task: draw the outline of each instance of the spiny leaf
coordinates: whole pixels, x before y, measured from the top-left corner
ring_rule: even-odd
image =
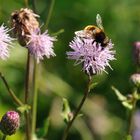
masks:
[[[90,90],[95,88],[98,84],[97,81],[96,83],[92,83],[89,88]]]
[[[120,101],[124,101],[128,99],[123,95],[120,93],[120,91],[113,86],[111,87],[112,89],[115,93]]]
[[[122,101],[122,105],[127,108],[131,110],[132,110],[133,106],[132,104],[127,102],[128,101],[124,101],[123,103]]]
[[[62,113],[61,114],[63,118],[66,123],[70,121],[70,119],[69,115],[71,112],[71,110],[67,99],[65,98],[63,98],[63,104]]]

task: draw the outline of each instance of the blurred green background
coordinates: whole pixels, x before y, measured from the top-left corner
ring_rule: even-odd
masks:
[[[40,64],[38,85],[39,89],[38,111],[37,118],[37,130],[43,126],[45,120],[49,115],[50,119],[50,124],[46,140],[61,140],[61,139],[65,125],[61,116],[62,104],[62,97],[66,97],[69,101],[73,111],[79,103],[86,85],[87,78],[81,70],[81,65],[74,67],[74,61],[66,59],[66,51],[70,51],[69,43],[73,38],[75,31],[83,29],[87,25],[92,24],[96,24],[96,14],[99,13],[102,17],[105,30],[108,36],[112,39],[116,53],[116,60],[110,63],[114,71],[107,70],[109,74],[103,74],[94,77],[94,81],[98,82],[98,86],[92,91],[84,106],[81,111],[84,115],[76,120],[70,132],[68,139],[77,140],[121,140],[125,133],[127,124],[126,120],[126,110],[120,103],[111,89],[112,84],[125,94],[131,93],[131,87],[129,83],[129,78],[131,74],[135,73],[136,69],[132,56],[133,44],[135,41],[140,40],[140,0],[64,0],[55,0],[55,3],[52,15],[48,28],[50,35],[62,29],[65,31],[57,37],[58,40],[55,44],[54,50],[57,56],[50,59],[46,59]],[[0,60],[0,71],[4,74],[10,85],[20,99],[24,101],[24,85],[26,65],[27,50],[15,43],[15,47],[12,48],[10,52],[10,58],[6,61]],[[13,11],[25,7],[24,0],[0,0],[0,23],[3,23],[9,26],[10,16]],[[2,81],[0,81],[0,118],[6,111],[15,109],[16,107],[8,93]],[[40,16],[40,25],[45,25],[51,0],[36,0],[36,6],[37,12]],[[15,135],[7,138],[7,140],[23,140],[24,138],[23,134],[24,120],[21,119],[21,128]],[[32,1],[29,0],[29,5],[32,9]]]

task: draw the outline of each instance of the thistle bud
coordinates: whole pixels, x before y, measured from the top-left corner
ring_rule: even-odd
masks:
[[[132,83],[134,86],[139,87],[140,87],[140,74],[138,73],[134,74],[130,77],[131,84]]]
[[[140,66],[140,42],[138,41],[139,42],[135,42],[134,45],[134,60],[137,65]]]
[[[34,13],[33,12],[32,10],[25,8],[24,10],[23,8],[18,11],[13,12],[11,15],[11,24],[14,29],[13,28],[14,34],[17,38],[18,36],[18,40],[21,46],[26,46],[28,41],[29,41],[28,36],[29,35],[37,29],[39,28],[39,24],[36,18],[40,16]]]
[[[14,111],[8,111],[2,118],[0,124],[0,128],[3,133],[3,134],[7,135],[11,135],[14,134],[19,127],[20,123],[20,118],[18,113]]]

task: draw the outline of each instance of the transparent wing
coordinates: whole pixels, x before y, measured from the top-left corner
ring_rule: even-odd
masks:
[[[76,31],[75,34],[77,37],[86,38],[92,38],[94,36],[92,34],[87,32],[84,30],[79,30],[81,31]]]
[[[81,31],[76,31],[75,34],[76,36],[81,37],[85,37],[86,35],[84,31],[85,30],[79,30]]]
[[[102,22],[102,18],[101,18],[100,14],[97,14],[96,19],[97,26],[101,29],[104,30]]]

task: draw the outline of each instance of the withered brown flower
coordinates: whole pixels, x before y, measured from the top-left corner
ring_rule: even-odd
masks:
[[[20,45],[25,46],[26,46],[28,41],[29,41],[28,36],[29,35],[37,29],[39,28],[39,24],[36,18],[40,16],[36,14],[31,10],[26,8],[24,9],[25,8],[21,8],[21,9],[16,11],[11,14],[11,24],[13,28],[14,33],[13,31],[15,37],[17,37],[20,44]]]

